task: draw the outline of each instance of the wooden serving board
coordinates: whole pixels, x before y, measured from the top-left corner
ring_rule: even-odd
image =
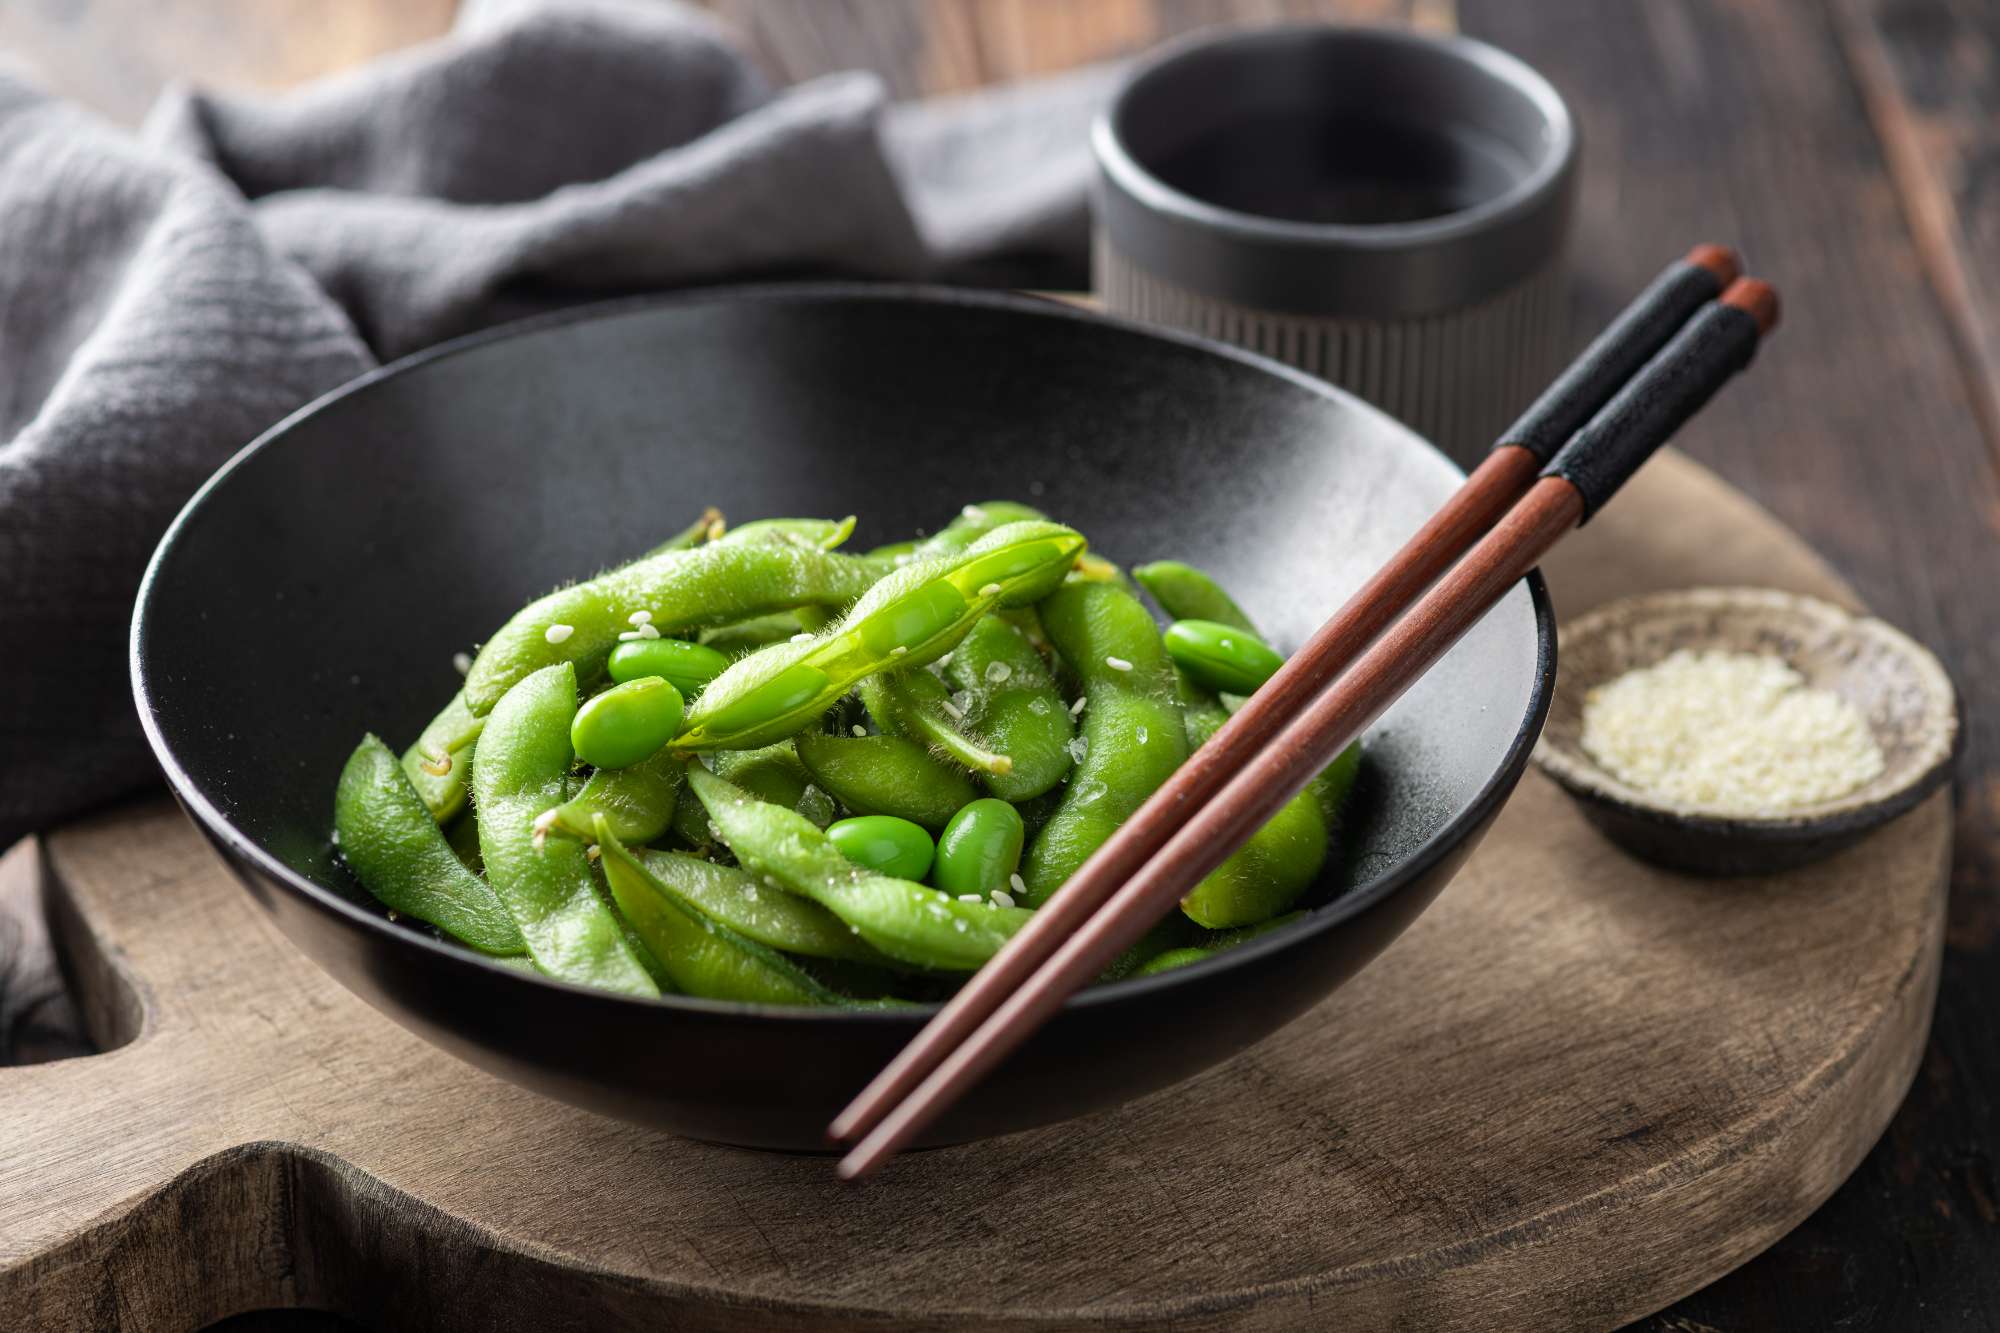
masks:
[[[1838,859],[1779,878],[1717,882],[1677,878],[1630,861],[1594,834],[1551,784],[1532,772],[1458,882],[1386,955],[1317,1009],[1232,1063],[1117,1111],[997,1141],[912,1155],[866,1186],[840,1185],[827,1159],[726,1149],[639,1130],[535,1097],[439,1052],[366,1007],[290,950],[171,805],[159,799],[69,827],[46,839],[41,870],[94,1022],[127,1043],[99,1056],[0,1072],[0,1323],[11,1329],[190,1328],[250,1307],[332,1307],[383,1328],[1059,1327],[1503,1329],[1612,1326],[1663,1306],[1740,1263],[1801,1220],[1847,1175],[1879,1135],[1918,1067],[1937,983],[1952,823],[1945,793]],[[1693,463],[1668,454],[1558,555],[1549,574],[1565,616],[1625,592],[1694,584],[1761,583],[1852,603],[1847,588],[1776,522]]]

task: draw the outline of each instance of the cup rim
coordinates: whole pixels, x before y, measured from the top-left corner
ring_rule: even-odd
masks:
[[[1094,119],[1090,139],[1100,173],[1099,218],[1114,245],[1163,275],[1246,305],[1288,308],[1283,304],[1225,289],[1233,283],[1170,271],[1183,266],[1161,258],[1171,250],[1163,230],[1138,247],[1128,244],[1135,228],[1178,230],[1184,241],[1203,235],[1279,263],[1341,255],[1373,260],[1434,254],[1456,245],[1526,231],[1528,241],[1514,237],[1512,261],[1488,266],[1483,282],[1458,274],[1460,287],[1471,281],[1478,288],[1447,299],[1437,292],[1380,293],[1360,304],[1383,307],[1361,313],[1397,316],[1425,314],[1473,303],[1528,275],[1537,266],[1520,257],[1526,249],[1553,255],[1566,235],[1570,195],[1580,150],[1580,131],[1566,101],[1548,79],[1519,58],[1475,38],[1366,25],[1301,21],[1285,23],[1211,26],[1170,42],[1135,63]],[[1547,145],[1524,175],[1501,192],[1464,209],[1410,221],[1379,223],[1316,223],[1275,218],[1215,204],[1166,183],[1128,150],[1119,126],[1133,96],[1150,78],[1202,51],[1219,46],[1278,45],[1302,40],[1333,41],[1360,47],[1441,54],[1474,73],[1523,97],[1543,119]],[[1334,313],[1322,302],[1301,296],[1298,313]],[[1184,266],[1191,270],[1215,266],[1192,259]]]

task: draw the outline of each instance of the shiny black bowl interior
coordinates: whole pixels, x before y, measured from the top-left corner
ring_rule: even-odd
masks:
[[[1281,647],[1291,649],[1457,485],[1454,465],[1399,424],[1334,388],[1255,356],[1026,298],[924,289],[825,285],[735,289],[601,307],[465,339],[386,368],[304,409],[245,450],[190,502],[157,551],[134,616],[132,663],[137,703],[160,761],[191,817],[298,948],[390,1017],[497,1074],[590,1109],[704,1138],[760,1147],[815,1149],[828,1118],[917,1029],[924,1014],[776,1010],[680,998],[645,1002],[537,980],[393,922],[349,879],[327,842],[334,777],[364,729],[405,744],[459,681],[451,662],[534,594],[647,549],[712,503],[733,517],[859,514],[858,548],[942,524],[966,501],[1018,497],[1080,527],[1114,561],[1179,557],[1217,572]],[[1375,728],[1343,841],[1309,918],[1205,964],[1086,992],[936,1128],[935,1142],[996,1134],[1089,1112],[1157,1090],[1235,1053],[1301,1014],[1381,951],[1443,888],[1517,781],[1549,701],[1554,644],[1546,593],[1534,578],[1516,590]]]

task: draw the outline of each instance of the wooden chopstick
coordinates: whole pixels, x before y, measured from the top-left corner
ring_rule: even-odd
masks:
[[[1667,438],[1753,356],[1758,342],[1777,322],[1776,292],[1755,279],[1738,279],[1716,303],[1703,309],[1561,449],[1526,495],[1324,692],[1303,688],[1298,677],[1281,692],[1276,676],[1256,697],[1271,695],[1286,721],[1268,744],[1198,808],[1151,800],[1126,824],[1165,826],[1167,834],[1150,856],[1019,985],[1012,988],[967,1037],[950,1045],[910,1094],[894,1105],[840,1164],[840,1175],[853,1179],[874,1171],[1142,935],[1390,706],[1567,533],[1589,517]]]
[[[1508,430],[1473,474],[1373,577],[1287,661],[1286,666],[1158,791],[1148,804],[1190,809],[1210,799],[1226,779],[1269,742],[1287,719],[1281,701],[1321,689],[1522,496],[1540,467],[1702,307],[1738,276],[1738,260],[1726,247],[1704,243],[1664,270],[1589,346]],[[867,1132],[1106,900],[1117,886],[1159,849],[1169,831],[1141,809],[1097,853],[854,1100],[828,1128],[831,1140],[843,1143]]]

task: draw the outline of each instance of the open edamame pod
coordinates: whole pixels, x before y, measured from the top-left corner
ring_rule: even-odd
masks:
[[[869,872],[851,863],[825,835],[801,815],[755,799],[695,764],[689,769],[689,784],[720,829],[722,839],[750,872],[821,904],[857,932],[860,938],[890,957],[915,966],[968,972],[984,964],[1032,915],[1023,909],[961,902],[928,886]]]
[[[530,955],[543,972],[556,978],[647,997],[658,995],[658,986],[627,943],[621,926],[597,891],[582,842],[548,835],[539,818],[566,800],[568,775],[573,761],[569,730],[577,708],[575,673],[571,664],[562,663],[532,672],[505,693],[493,709],[481,738],[481,757],[473,776],[473,796],[478,816],[481,853],[488,879],[517,925]]]
[[[496,632],[473,662],[464,686],[465,702],[475,716],[489,712],[507,690],[533,672],[555,663],[569,663],[585,674],[599,669],[625,634],[638,639],[731,622],[801,606],[846,606],[890,569],[889,563],[792,545],[716,542],[646,558],[543,597],[525,607]]]
[[[520,932],[492,887],[462,864],[392,752],[372,734],[363,738],[343,769],[336,792],[334,822],[340,853],[363,887],[392,910],[422,920],[482,952],[498,956],[520,954],[525,946]]]
[[[622,913],[681,992],[699,997],[753,1003],[823,1006],[842,1003],[842,998],[776,952],[700,911],[632,854],[605,824],[597,834],[606,880]]]
[[[1054,523],[1027,521],[1000,526],[959,553],[906,564],[872,586],[837,623],[820,635],[763,649],[737,662],[708,685],[691,711],[673,746],[684,751],[749,748],[792,735],[813,722],[862,678],[881,669],[908,669],[923,665],[951,650],[983,615],[996,607],[1034,603],[1058,586],[1086,545],[1082,535]]]

